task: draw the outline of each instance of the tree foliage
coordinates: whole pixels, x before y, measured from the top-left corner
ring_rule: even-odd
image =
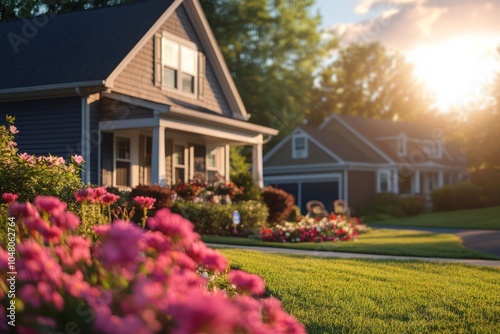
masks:
[[[322,58],[322,45],[319,30],[320,16],[312,13],[313,0],[201,0],[203,8],[220,46],[231,73],[248,112],[252,114],[252,122],[276,128],[286,133],[302,121],[304,111],[309,103],[309,93],[313,85],[314,77],[313,73]]]
[[[391,119],[395,118],[411,121],[421,118],[425,114],[431,111],[432,99],[426,93],[423,85],[414,77],[412,65],[406,62],[401,54],[388,52],[383,46],[376,42],[367,44],[352,44],[339,50],[333,62],[322,70],[312,94],[313,100],[307,116],[308,121],[312,124],[318,124],[331,114],[346,114],[377,118]]]
[[[0,3],[0,21],[20,18],[24,18],[45,13],[54,13],[102,7],[128,2],[131,0],[2,0]]]

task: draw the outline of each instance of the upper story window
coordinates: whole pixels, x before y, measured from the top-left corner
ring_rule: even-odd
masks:
[[[422,148],[424,152],[429,158],[434,159],[440,159],[442,158],[443,148],[443,144],[444,143],[440,142],[437,143],[431,140],[427,140],[422,143]]]
[[[155,38],[155,84],[169,89],[176,90],[184,94],[196,96],[201,99],[204,93],[205,69],[205,58],[203,53],[199,52],[196,45],[190,41],[184,40],[179,37],[166,33],[158,34]]]
[[[306,136],[302,134],[294,134],[292,138],[292,158],[294,159],[298,159],[307,158],[308,156],[308,141]]]

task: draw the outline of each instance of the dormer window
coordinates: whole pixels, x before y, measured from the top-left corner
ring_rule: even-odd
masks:
[[[156,59],[155,74],[155,84],[170,90],[175,90],[188,95],[196,95],[199,99],[203,97],[205,74],[205,59],[204,54],[198,51],[196,44],[165,32],[162,34],[158,34],[155,40],[155,55]]]
[[[294,159],[298,159],[307,158],[308,156],[308,141],[306,136],[302,134],[294,134],[292,140],[292,158]]]
[[[407,154],[407,139],[405,135],[404,134],[400,134],[398,137],[397,142],[397,151],[398,157],[405,157]]]
[[[442,158],[443,148],[443,143],[441,142],[436,143],[436,142],[429,140],[423,142],[422,147],[424,152],[429,158],[434,159],[440,159]]]

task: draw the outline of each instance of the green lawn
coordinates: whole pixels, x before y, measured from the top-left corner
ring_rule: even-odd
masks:
[[[398,230],[380,229],[381,230],[373,230],[365,234],[360,235],[358,241],[312,243],[284,243],[264,242],[258,239],[229,237],[207,236],[203,236],[202,240],[209,243],[213,243],[254,246],[258,246],[288,248],[321,251],[332,251],[406,256],[436,257],[453,258],[490,259],[499,259],[492,255],[469,249],[462,246],[460,238],[458,236],[450,234],[439,234],[427,232],[402,230]]]
[[[319,258],[265,253],[245,250],[220,249],[233,266],[260,275],[265,279],[269,294],[281,300],[286,311],[293,315],[306,326],[308,333],[498,333],[500,321],[500,270],[495,268],[475,267],[453,264],[431,263],[411,261],[352,260]]]
[[[482,229],[500,230],[500,207],[494,207],[490,208],[467,210],[443,212],[435,213],[423,214],[411,217],[401,218],[393,218],[376,222],[369,222],[369,225],[407,226],[437,227],[450,228],[459,228]]]

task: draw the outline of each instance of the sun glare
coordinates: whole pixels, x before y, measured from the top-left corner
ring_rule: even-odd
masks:
[[[496,50],[498,45],[498,39],[479,36],[466,36],[449,40],[443,43],[417,47],[407,53],[407,59],[414,64],[416,76],[424,82],[435,95],[437,106],[442,113],[448,111],[453,107],[459,107],[467,103],[467,99],[485,93],[480,89],[489,82],[500,64],[499,55]]]

